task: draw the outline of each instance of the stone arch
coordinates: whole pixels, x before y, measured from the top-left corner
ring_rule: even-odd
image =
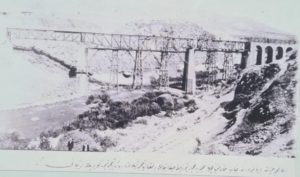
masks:
[[[256,65],[261,65],[262,63],[262,47],[258,45],[257,47],[256,45]]]
[[[279,60],[283,58],[283,48],[280,46],[276,48],[277,54],[276,55],[276,59]]]
[[[286,50],[286,53],[290,52],[294,49],[292,47],[288,47]]]
[[[286,58],[290,58],[292,54],[293,48],[291,47],[287,47],[285,53],[286,51],[286,56],[285,54]]]
[[[271,46],[267,46],[265,49],[266,56],[266,60],[265,63],[268,64],[272,62],[273,58],[273,48]]]

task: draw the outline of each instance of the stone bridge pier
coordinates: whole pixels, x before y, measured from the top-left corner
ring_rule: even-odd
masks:
[[[187,94],[194,94],[196,90],[196,81],[195,64],[195,48],[188,48],[185,53],[184,71],[183,76],[183,87]]]

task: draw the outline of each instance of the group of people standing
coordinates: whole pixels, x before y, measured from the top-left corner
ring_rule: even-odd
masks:
[[[74,141],[72,138],[68,141],[67,145],[68,151],[72,151],[74,147]],[[83,144],[82,149],[82,151],[90,151],[90,149],[89,144]]]

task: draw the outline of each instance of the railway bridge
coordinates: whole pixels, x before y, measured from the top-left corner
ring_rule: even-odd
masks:
[[[74,42],[82,44],[82,53],[84,59],[79,62],[78,70],[84,73],[89,73],[88,68],[88,54],[90,50],[105,51],[111,51],[111,68],[112,84],[118,87],[119,59],[118,51],[135,52],[134,59],[134,66],[132,78],[132,88],[143,87],[143,61],[142,52],[153,52],[160,53],[160,59],[161,63],[159,67],[159,87],[169,87],[169,76],[167,68],[169,60],[171,54],[184,54],[184,66],[182,88],[189,94],[194,94],[196,89],[196,81],[195,62],[197,58],[195,54],[198,52],[202,52],[206,54],[206,58],[204,63],[207,73],[214,73],[216,66],[216,60],[222,60],[224,69],[223,75],[222,79],[227,79],[230,72],[226,72],[233,64],[233,55],[237,53],[240,57],[240,67],[243,69],[253,65],[263,65],[283,60],[290,57],[295,52],[296,46],[296,41],[294,37],[288,37],[284,39],[279,39],[275,37],[239,37],[239,40],[224,40],[184,38],[165,36],[155,36],[119,34],[113,34],[89,32],[35,29],[15,28],[7,28],[7,38],[12,41],[20,39],[58,41]],[[223,57],[216,57],[216,53],[221,53]],[[87,91],[88,86],[83,85],[84,90]],[[86,79],[88,79],[88,74],[85,75]]]

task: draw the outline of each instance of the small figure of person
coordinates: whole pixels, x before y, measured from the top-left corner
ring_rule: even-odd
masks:
[[[74,142],[72,138],[68,141],[67,148],[68,146],[68,151],[72,151],[72,150],[74,146]]]
[[[196,139],[197,145],[198,147],[201,146],[201,142],[198,136]]]
[[[89,145],[88,144],[84,144],[82,147],[82,151],[89,151]]]
[[[197,144],[195,148],[194,152],[200,152],[201,142],[201,141],[199,137],[196,137],[196,140]]]

